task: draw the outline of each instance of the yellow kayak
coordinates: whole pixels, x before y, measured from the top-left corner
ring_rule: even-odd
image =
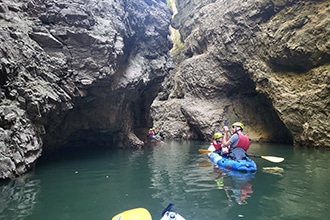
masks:
[[[143,208],[135,208],[123,212],[113,217],[112,220],[152,220],[151,214],[150,213],[147,209]]]
[[[147,209],[143,208],[133,208],[135,209],[131,209],[118,214],[113,217],[112,220],[152,220],[152,217],[150,213]],[[170,203],[165,209],[162,213],[162,217],[161,220],[185,220],[181,215],[172,210],[172,207],[175,205]]]

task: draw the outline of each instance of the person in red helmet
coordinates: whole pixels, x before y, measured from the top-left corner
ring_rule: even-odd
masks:
[[[229,139],[229,130],[228,126],[224,126],[224,130],[223,147],[223,153],[227,153],[228,157],[229,157],[235,160],[239,160],[246,159],[247,156],[246,153],[250,146],[250,140],[248,136],[242,133],[244,127],[243,123],[239,122],[236,122],[232,124],[232,134]]]

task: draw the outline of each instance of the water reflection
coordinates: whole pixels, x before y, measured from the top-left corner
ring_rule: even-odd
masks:
[[[0,188],[0,219],[12,219],[19,220],[23,219],[27,216],[32,214],[35,203],[36,205],[37,196],[40,190],[40,180],[32,180],[26,177],[22,177],[15,180],[11,180],[10,182],[6,183],[1,183]]]
[[[224,190],[229,202],[235,202],[239,205],[242,205],[247,204],[247,199],[252,195],[253,191],[252,186],[251,179],[254,178],[255,173],[244,173],[232,171],[227,170],[219,168],[214,168],[213,173],[214,174],[212,174],[215,179],[216,184],[218,188],[218,189],[222,189]]]
[[[151,180],[151,188],[156,189],[156,193],[153,194],[153,198],[160,198],[164,199],[164,206],[174,201],[179,201],[183,199],[184,188],[184,184],[179,184],[184,182],[184,172],[185,170],[181,167],[185,167],[187,163],[187,159],[189,156],[189,145],[181,145],[181,146],[174,142],[164,145],[159,145],[153,148],[152,152],[149,157],[149,167],[152,173]],[[180,147],[180,150],[177,149]]]
[[[328,169],[330,152],[325,150],[321,150],[294,148],[294,154],[286,156],[286,161],[281,164],[283,172],[281,172],[281,168],[271,169],[272,176],[268,175],[268,179],[274,181],[268,183],[276,190],[272,196],[266,194],[260,199],[264,213],[273,213],[275,216],[274,207],[277,207],[279,213],[289,219],[325,219],[325,216],[330,213],[330,209],[328,205],[328,199],[330,195],[329,187],[330,179]],[[263,177],[267,177],[264,174]],[[269,173],[267,169],[267,174]]]
[[[31,176],[8,182],[0,182],[0,220],[73,219],[75,220],[108,219],[114,215],[130,208],[143,207],[147,208],[155,219],[160,219],[160,212],[170,203],[175,203],[175,210],[188,220],[211,219],[223,219],[230,220],[246,218],[259,220],[268,219],[277,220],[324,219],[330,212],[328,201],[330,194],[329,186],[330,182],[329,165],[330,151],[295,148],[277,145],[265,145],[259,148],[252,145],[251,154],[262,155],[273,155],[285,157],[285,161],[281,163],[274,163],[261,159],[255,159],[259,169],[254,176],[235,175],[214,168],[205,154],[200,154],[197,150],[208,144],[188,142],[170,142],[162,145],[134,151],[120,150],[116,151],[82,154],[76,152],[60,159],[48,161],[40,165]]]
[[[282,177],[284,172],[284,169],[282,167],[274,166],[272,167],[262,167],[262,171],[265,173],[268,173],[280,176]]]

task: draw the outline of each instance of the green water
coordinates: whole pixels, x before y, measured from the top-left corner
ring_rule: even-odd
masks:
[[[257,155],[272,155],[285,157],[285,161],[277,164],[261,159],[255,159],[258,166],[257,174],[250,176],[232,176],[213,168],[205,155],[199,153],[198,148],[208,148],[208,143],[192,142],[170,142],[162,145],[146,148],[142,150],[124,150],[100,152],[93,151],[73,152],[39,162],[34,172],[18,180],[7,182],[0,182],[0,219],[9,220],[92,220],[110,220],[114,215],[131,208],[140,207],[148,208],[154,220],[160,219],[161,212],[170,203],[175,203],[174,210],[178,212],[188,220],[223,219],[282,219],[326,219],[330,212],[328,201],[330,194],[330,178],[328,168],[330,151],[323,150],[301,149],[281,145],[267,144],[252,144],[249,153]]]

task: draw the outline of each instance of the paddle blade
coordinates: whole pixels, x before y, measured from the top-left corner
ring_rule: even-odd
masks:
[[[261,158],[262,158],[269,161],[276,163],[280,163],[280,162],[284,161],[284,158],[280,157],[270,156],[261,156]]]
[[[212,151],[204,149],[199,149],[198,151],[203,154],[207,154],[212,152]]]

